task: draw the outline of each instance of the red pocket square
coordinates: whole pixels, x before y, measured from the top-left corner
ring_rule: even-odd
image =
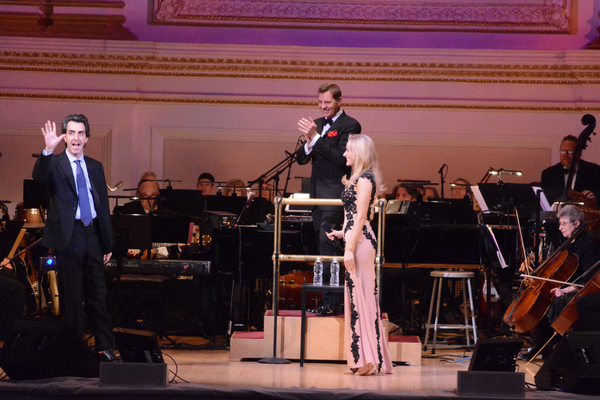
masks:
[[[338,132],[335,130],[333,131],[329,131],[327,134],[328,137],[334,137],[338,136]]]

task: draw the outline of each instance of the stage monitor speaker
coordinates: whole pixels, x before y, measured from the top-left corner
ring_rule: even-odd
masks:
[[[464,397],[492,398],[496,399],[503,398],[525,398],[525,374],[521,372],[491,371],[458,371],[457,380],[457,395]]]
[[[157,334],[153,332],[122,328],[118,327],[113,329],[113,333],[121,358],[123,362],[148,363],[164,363],[161,351],[159,347]]]
[[[514,372],[517,364],[516,360],[523,345],[523,340],[519,339],[483,339],[478,341],[473,352],[469,367],[469,371],[495,371]]]
[[[28,319],[22,319],[16,321],[9,335],[0,352],[0,366],[11,380],[27,380],[49,378],[64,376],[87,377],[99,377],[99,362],[97,358],[87,347],[81,338],[78,338],[64,320]]]
[[[100,370],[99,387],[113,386],[134,387],[167,387],[167,363],[147,363],[125,362],[115,362],[109,363],[108,362],[100,364]]]
[[[525,374],[516,372],[516,359],[524,341],[520,339],[483,339],[478,341],[473,352],[468,371],[458,371],[457,392],[458,396],[475,397],[508,398],[525,398]]]
[[[535,376],[535,384],[542,389],[549,389],[554,388],[578,394],[600,394],[600,332],[568,332],[558,344],[548,359],[543,365]]]

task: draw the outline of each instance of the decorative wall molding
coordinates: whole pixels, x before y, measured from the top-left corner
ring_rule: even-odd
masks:
[[[486,62],[467,62],[472,57],[455,55],[445,62],[428,61],[429,56],[422,56],[422,61],[409,61],[415,56],[398,54],[388,61],[386,56],[380,56],[381,61],[342,61],[338,62],[280,58],[261,58],[261,54],[236,58],[145,55],[129,55],[100,53],[15,51],[4,51],[0,50],[0,70],[12,71],[132,75],[182,77],[206,77],[274,79],[384,81],[491,83],[560,84],[600,84],[600,66],[594,53],[589,53],[589,57],[569,60],[564,53],[556,53],[556,57],[524,63],[522,58],[509,51],[501,64],[497,59]],[[407,60],[402,63],[398,59]]]
[[[576,29],[577,0],[539,0],[419,1],[409,1],[341,0],[325,2],[300,0],[154,0],[154,24],[160,24],[251,27],[267,27],[313,29],[394,30],[484,31],[519,33],[553,33],[570,34]]]
[[[0,98],[55,100],[71,100],[100,102],[110,102],[173,103],[195,105],[225,105],[266,106],[309,107],[314,108],[315,102],[275,101],[209,99],[156,98],[151,98],[142,96],[132,97],[106,96],[66,95],[44,94],[31,93],[25,94],[4,92],[0,92]],[[412,109],[429,110],[434,109],[496,111],[525,111],[548,112],[558,111],[563,112],[595,112],[600,111],[600,104],[589,106],[585,105],[535,106],[522,104],[518,105],[504,105],[491,102],[484,102],[490,104],[473,104],[469,102],[453,102],[449,103],[433,102],[425,104],[418,104],[406,102],[398,103],[364,102],[358,103],[344,102],[345,106],[352,108],[357,107],[387,109]]]

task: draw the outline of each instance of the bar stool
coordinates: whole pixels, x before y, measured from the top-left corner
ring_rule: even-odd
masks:
[[[475,345],[477,342],[477,338],[475,317],[471,283],[474,276],[474,272],[454,271],[431,271],[430,276],[434,278],[432,294],[426,327],[426,332],[423,350],[427,351],[427,346],[430,328],[433,328],[432,354],[435,354],[435,349],[437,337],[437,333],[439,329],[465,329],[467,347],[471,347],[470,340],[469,329],[473,330],[472,331]],[[438,324],[441,298],[441,291],[445,277],[447,279],[460,279],[463,287],[463,305],[464,325],[460,324]],[[467,301],[465,290],[465,279],[467,284],[466,289],[468,290],[470,311],[471,311],[471,324],[468,323]],[[434,301],[436,298],[436,289],[437,291],[437,298],[435,310],[435,322],[431,323],[432,314],[434,305]]]

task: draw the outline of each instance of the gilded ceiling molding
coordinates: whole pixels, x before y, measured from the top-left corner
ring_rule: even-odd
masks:
[[[72,54],[4,51],[0,53],[0,70],[12,71],[157,76],[190,77],[207,77],[305,80],[324,79],[367,81],[388,81],[492,83],[557,84],[565,85],[580,84],[600,84],[600,63],[572,65],[563,63],[557,64],[490,64],[442,63],[432,62],[426,63],[410,62],[406,63],[394,62],[337,62],[321,61],[206,58],[162,57],[131,55],[92,54],[70,53]]]
[[[139,96],[105,96],[83,95],[66,95],[31,93],[0,93],[0,98],[34,99],[55,100],[104,101],[127,102],[205,104],[263,106],[295,106],[315,107],[315,102],[281,101],[214,99],[196,99],[172,97],[164,97],[160,98]],[[560,106],[529,106],[515,105],[507,106],[503,105],[451,104],[420,104],[398,103],[349,103],[344,103],[347,108],[385,108],[392,109],[396,108],[413,109],[446,109],[479,110],[526,111],[539,111],[546,112],[550,111],[573,112],[595,112],[600,111],[600,106],[592,107]]]
[[[462,31],[529,33],[552,33],[571,34],[576,28],[576,19],[577,0],[517,0],[500,2],[493,0],[482,0],[470,2],[441,0],[436,2],[355,0],[319,1],[295,0],[154,0],[154,24],[253,27],[267,27],[313,29],[395,30]]]

